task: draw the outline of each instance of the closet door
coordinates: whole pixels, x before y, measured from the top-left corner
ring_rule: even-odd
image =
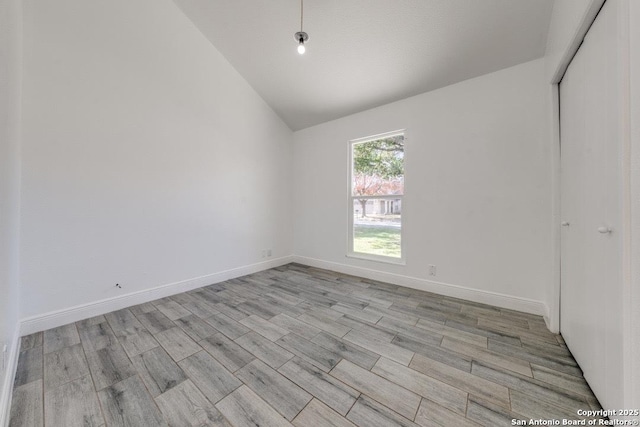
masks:
[[[600,12],[571,63],[560,85],[561,165],[561,333],[597,397],[605,408],[617,409],[622,402],[622,319],[621,236],[620,231],[622,210],[620,204],[621,179],[619,102],[618,16],[617,1],[609,0]]]

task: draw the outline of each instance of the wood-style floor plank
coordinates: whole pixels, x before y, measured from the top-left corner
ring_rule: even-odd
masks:
[[[359,331],[352,330],[352,331],[345,335],[344,339],[350,342],[389,359],[405,365],[409,364],[415,353],[394,344],[388,342],[375,339],[370,336]]]
[[[519,359],[542,366],[571,375],[577,376],[581,376],[582,372],[571,356],[560,356],[541,351],[534,349],[529,349],[524,347],[516,346],[490,340],[489,343],[489,350],[502,355]]]
[[[340,358],[339,354],[330,351],[321,346],[294,334],[289,334],[279,339],[276,343],[285,349],[325,371],[328,372],[339,362]]]
[[[374,352],[370,351],[344,340],[322,332],[312,339],[313,342],[337,354],[342,358],[350,361],[366,369],[371,369],[380,356]]]
[[[164,415],[170,426],[191,427],[211,426],[212,427],[232,427],[217,409],[205,397],[190,380],[186,380],[157,397],[156,401],[161,411]]]
[[[212,306],[203,301],[196,300],[183,305],[183,307],[202,319],[204,319],[219,313],[219,311]]]
[[[574,391],[590,398],[593,394],[588,384],[583,377],[571,375],[553,370],[545,367],[532,364],[532,370],[534,378],[540,381],[548,383],[564,389]]]
[[[179,361],[202,350],[202,348],[183,331],[176,327],[158,333],[154,336],[160,344],[175,361]]]
[[[369,305],[371,306],[366,307],[363,311],[377,314],[395,319],[406,323],[410,325],[415,325],[419,319],[419,317],[415,315],[405,313],[399,310],[395,310],[389,307],[382,307],[374,305]]]
[[[95,384],[96,390],[100,390],[106,387],[137,374],[137,372],[134,368],[125,352],[120,344],[115,344],[96,351],[86,353],[88,364]]]
[[[512,425],[511,422],[514,419],[521,419],[521,416],[508,410],[501,406],[492,404],[479,398],[473,396],[469,396],[467,411],[467,418],[476,423],[484,427],[507,426]]]
[[[250,329],[224,314],[223,313],[219,313],[204,320],[218,331],[226,336],[231,339],[235,339],[251,331]]]
[[[50,353],[54,351],[80,343],[80,338],[75,324],[69,324],[45,331],[44,334],[44,353]]]
[[[43,384],[43,380],[36,380],[14,388],[9,421],[9,427],[40,427],[44,426],[44,421]]]
[[[359,392],[314,366],[296,358],[283,365],[278,371],[296,384],[343,416],[346,414],[353,405],[359,395]]]
[[[132,362],[138,373],[152,396],[155,397],[162,394],[188,379],[183,371],[169,355],[160,346],[132,358]]]
[[[301,321],[295,318],[291,317],[286,314],[280,314],[268,320],[272,323],[298,335],[306,339],[310,340],[312,339],[321,332],[321,330],[307,323]]]
[[[242,383],[210,355],[206,351],[202,351],[179,362],[179,365],[188,377],[202,392],[209,400],[214,404],[239,387]]]
[[[518,391],[512,390],[510,398],[512,411],[517,413],[529,419],[575,419],[580,418],[574,410],[567,409]]]
[[[314,315],[310,313],[308,314],[304,314],[298,317],[298,320],[302,321],[331,334],[337,337],[342,337],[351,330],[349,327],[336,322],[337,321]]]
[[[330,374],[353,388],[371,397],[375,400],[389,407],[393,407],[395,411],[409,419],[413,419],[420,403],[421,398],[416,394],[394,383],[360,367],[346,360],[342,360],[331,372]]]
[[[538,399],[576,412],[588,404],[586,397],[574,392],[515,373],[508,370],[473,362],[472,371],[473,374],[502,385],[509,388],[523,392]]]
[[[147,331],[144,327],[129,309],[124,309],[106,314],[105,317],[114,332],[118,337],[140,333],[142,331]]]
[[[218,334],[218,331],[212,326],[197,316],[193,315],[189,315],[175,320],[175,324],[187,334],[192,339],[197,342],[213,335]]]
[[[532,377],[531,368],[529,362],[509,356],[499,354],[447,337],[444,337],[441,346],[446,349],[459,353],[471,356],[475,360],[482,361],[496,366],[500,366],[520,374]]]
[[[501,332],[486,330],[477,326],[477,318],[469,318],[461,314],[458,316],[447,316],[451,318],[446,320],[445,325],[459,331],[464,331],[474,335],[481,336],[508,343],[515,345],[521,345],[521,341],[516,332],[500,331]],[[457,337],[453,334],[451,337],[460,341],[468,341],[470,345],[475,343],[469,341],[464,337]],[[483,345],[482,347],[487,347]]]
[[[258,334],[254,332],[250,332],[235,340],[237,344],[276,370],[294,356],[293,354]]]
[[[64,348],[44,355],[44,384],[45,390],[52,390],[66,383],[90,374],[83,349],[81,343],[76,345]]]
[[[225,417],[236,427],[291,427],[292,425],[274,409],[246,386],[242,386],[219,402],[216,406]]]
[[[182,317],[188,316],[192,314],[191,312],[183,307],[175,301],[171,300],[161,304],[156,304],[156,308],[161,312],[168,318],[173,321]]]
[[[141,304],[128,308],[136,317],[140,314],[146,313],[157,310],[155,306],[150,302],[145,303]]]
[[[251,315],[244,319],[239,322],[240,323],[266,338],[272,341],[275,341],[279,339],[288,334],[289,331],[270,322],[256,315]]]
[[[291,421],[306,405],[313,397],[297,385],[278,372],[273,369],[260,360],[255,360],[236,372],[235,375],[244,383],[288,420]]]
[[[438,346],[442,341],[443,335],[425,329],[410,325],[404,322],[391,318],[384,317],[376,324],[379,326],[402,334],[417,340],[425,344]]]
[[[31,349],[35,347],[43,347],[43,332],[38,332],[36,333],[22,337],[20,341],[20,351],[23,351]]]
[[[389,408],[384,406],[372,399],[361,396],[347,415],[348,419],[360,427],[389,427],[393,426],[402,427],[417,427],[417,425],[410,420],[400,415]]]
[[[238,310],[233,306],[222,303],[217,303],[212,306],[220,313],[225,315],[233,320],[238,321],[244,319],[248,315]]]
[[[255,357],[250,353],[236,343],[225,336],[221,333],[218,333],[199,342],[199,345],[205,349],[210,354],[228,370],[233,373],[255,359]]]
[[[50,390],[45,393],[44,401],[45,405],[45,425],[50,426],[61,426],[70,427],[74,426],[83,427],[104,426],[105,424],[95,390],[89,376],[86,376],[65,384],[55,389]]]
[[[387,342],[391,342],[396,335],[397,332],[381,327],[376,324],[372,324],[353,317],[349,315],[343,315],[343,317],[339,318],[337,322],[344,325],[361,334],[366,335],[375,340]]]
[[[81,326],[78,323],[78,329],[82,344],[86,352],[93,352],[116,344],[118,341],[107,321],[96,324],[90,325],[85,324]]]
[[[142,330],[137,333],[125,333],[118,338],[124,349],[130,357],[140,354],[159,346],[159,345],[155,338],[146,330]]]
[[[440,426],[473,427],[478,427],[478,424],[466,418],[462,415],[456,413],[428,399],[423,399],[416,415],[415,421],[419,426],[430,427],[435,425]]]
[[[478,318],[478,327],[485,330],[500,333],[516,334],[516,335],[524,337],[529,337],[555,344],[556,340],[554,335],[548,332],[544,333],[540,333],[521,329],[516,329],[517,327],[512,324],[507,324],[484,318]]]
[[[318,400],[314,398],[298,415],[292,422],[296,427],[323,426],[326,427],[356,427],[355,425]]]
[[[451,366],[457,369],[469,372],[471,371],[471,367],[472,357],[464,354],[451,351],[438,346],[433,346],[422,343],[412,338],[406,337],[400,334],[392,341],[392,343],[408,350],[413,351],[417,354],[421,354],[429,358]]]
[[[378,322],[382,318],[382,314],[369,312],[364,311],[363,309],[355,308],[351,306],[340,303],[334,304],[331,308],[343,314],[344,315],[348,315],[357,319],[374,324]]]
[[[151,425],[161,427],[169,427],[154,401],[147,391],[143,383],[138,376],[133,376],[98,392],[98,395],[103,411],[107,426],[138,426],[142,427]]]
[[[464,371],[452,367],[419,354],[416,354],[409,366],[412,369],[419,372],[453,386],[468,393],[481,397],[496,404],[504,406],[508,408],[510,403],[509,390],[505,386],[498,384]]]
[[[152,334],[156,334],[176,326],[174,322],[172,321],[160,311],[155,310],[149,312],[143,313],[136,315],[137,318],[144,327]]]
[[[416,371],[401,364],[381,357],[371,371],[372,372],[423,397],[427,398],[450,408],[454,411],[464,415],[466,409],[467,393],[457,388]]]
[[[39,380],[43,378],[43,346],[36,346],[21,352],[20,353],[14,381],[14,387],[18,387],[33,381]]]
[[[179,293],[181,294],[176,294],[169,297],[172,301],[174,301],[179,304],[183,307],[187,304],[190,303],[197,301],[197,299],[189,294],[187,293]]]
[[[236,306],[236,309],[240,310],[249,316],[257,316],[264,319],[268,319],[278,314],[278,313],[262,301],[259,303],[246,301]],[[255,299],[260,297],[248,292],[244,294],[244,298],[249,299]]]

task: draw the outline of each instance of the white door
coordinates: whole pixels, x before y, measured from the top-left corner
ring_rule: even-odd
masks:
[[[618,38],[618,1],[608,0],[589,31],[560,84],[561,166],[561,333],[583,371],[584,375],[603,407],[610,409],[619,408],[622,403],[623,380],[622,361],[622,333],[621,222],[621,184],[620,95],[620,68]]]

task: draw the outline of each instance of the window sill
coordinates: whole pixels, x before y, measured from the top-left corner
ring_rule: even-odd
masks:
[[[386,256],[375,255],[360,253],[351,252],[346,254],[346,257],[351,258],[357,259],[377,262],[396,265],[406,265],[406,261],[402,258],[384,257]]]

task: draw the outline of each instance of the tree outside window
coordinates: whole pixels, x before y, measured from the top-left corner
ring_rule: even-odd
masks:
[[[402,201],[404,194],[404,147],[405,139],[403,133],[394,133],[371,139],[351,141],[351,189],[352,209],[350,222],[351,230],[350,252],[356,256],[360,254],[391,258],[401,258],[401,223]]]

